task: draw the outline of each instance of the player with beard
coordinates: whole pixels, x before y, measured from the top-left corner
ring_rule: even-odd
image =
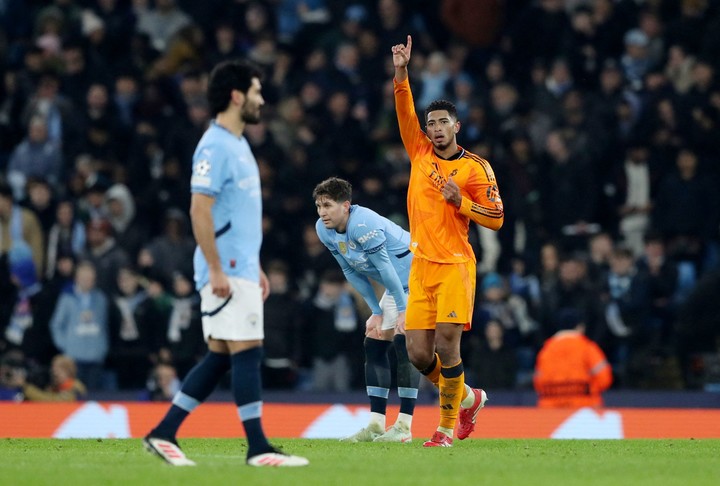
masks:
[[[262,241],[262,197],[258,166],[247,140],[242,136],[246,125],[258,123],[264,99],[261,93],[261,73],[255,65],[240,61],[227,61],[216,66],[211,73],[208,86],[208,101],[215,118],[199,142],[193,157],[190,213],[193,231],[198,245],[194,258],[195,285],[200,294],[204,337],[208,345],[208,353],[188,374],[165,417],[143,440],[144,446],[173,466],[194,466],[178,446],[176,439],[177,430],[188,415],[207,398],[228,371],[232,373],[232,391],[248,442],[247,463],[252,466],[306,466],[308,459],[283,453],[269,444],[261,424],[262,409],[260,369],[263,339],[263,302],[269,294],[269,283],[260,266],[259,254]]]

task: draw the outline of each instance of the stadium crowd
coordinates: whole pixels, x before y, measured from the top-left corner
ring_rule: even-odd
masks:
[[[412,83],[420,114],[431,100],[445,98],[455,102],[462,125],[458,143],[492,162],[505,205],[505,226],[498,232],[472,231],[479,272],[473,329],[462,338],[467,375],[487,389],[531,388],[535,358],[545,339],[554,334],[556,312],[569,306],[583,313],[587,336],[599,344],[613,366],[614,388],[700,388],[719,378],[708,371],[720,352],[720,2],[714,0],[231,0],[0,0],[0,320],[0,390],[4,399],[31,383],[45,388],[52,358],[61,353],[75,361],[78,379],[91,391],[150,388],[146,396],[166,398],[203,351],[199,303],[192,281],[193,240],[188,221],[190,166],[194,148],[211,118],[204,92],[209,69],[221,60],[247,56],[265,69],[263,122],[245,130],[261,170],[265,216],[262,259],[273,289],[266,304],[264,386],[302,390],[362,388],[362,324],[369,312],[346,284],[334,260],[316,236],[312,187],[328,176],[339,176],[354,184],[354,201],[407,227],[405,201],[409,164],[398,133],[393,97],[391,46],[413,34]],[[348,367],[323,367],[337,374],[313,381],[312,361],[332,362],[341,355]]]

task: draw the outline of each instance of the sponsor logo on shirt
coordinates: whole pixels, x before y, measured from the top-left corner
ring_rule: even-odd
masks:
[[[371,239],[375,237],[379,234],[379,230],[372,230],[359,238],[358,239],[358,243],[363,244]]]

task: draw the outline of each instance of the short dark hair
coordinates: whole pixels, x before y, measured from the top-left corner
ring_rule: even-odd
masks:
[[[450,117],[457,121],[458,119],[457,109],[455,105],[451,102],[447,100],[436,100],[431,102],[425,110],[424,116],[427,123],[427,119],[430,112],[440,110],[445,110],[449,112]]]
[[[352,185],[346,180],[336,177],[330,177],[317,185],[313,191],[313,199],[315,200],[321,197],[326,197],[337,202],[351,201],[352,197]]]
[[[207,92],[207,97],[211,112],[213,116],[227,109],[229,103],[231,98],[231,91],[236,90],[247,93],[252,83],[253,78],[262,79],[262,71],[258,66],[248,61],[242,60],[236,60],[234,61],[225,61],[215,66],[210,75]]]

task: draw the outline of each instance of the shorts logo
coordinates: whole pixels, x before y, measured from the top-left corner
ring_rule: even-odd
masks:
[[[373,230],[358,238],[358,243],[363,244],[371,239],[375,237],[379,234],[379,230]]]
[[[256,326],[259,320],[259,315],[255,313],[251,313],[253,314],[249,314],[247,318],[247,322],[252,326]]]
[[[345,242],[338,242],[338,246],[339,250],[343,255],[347,253],[347,246]]]
[[[455,311],[453,311],[446,316],[449,318],[457,318],[457,315]]]

